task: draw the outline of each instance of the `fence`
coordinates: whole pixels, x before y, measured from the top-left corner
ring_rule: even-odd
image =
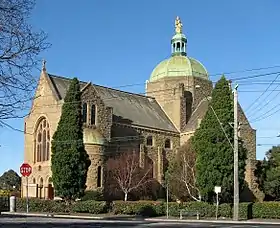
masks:
[[[3,212],[9,211],[9,197],[7,196],[0,196],[0,213]]]

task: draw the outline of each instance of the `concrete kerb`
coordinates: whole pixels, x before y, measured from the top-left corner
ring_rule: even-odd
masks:
[[[239,224],[260,225],[280,225],[280,220],[279,222],[269,221],[253,221],[255,220],[243,221],[223,220],[200,220],[176,219],[156,218],[145,218],[144,221],[153,222],[166,222],[187,223],[209,223],[230,224]],[[45,217],[56,218],[73,219],[77,219],[98,220],[110,220],[110,217],[102,216],[92,216],[72,215],[63,215],[47,213],[46,214],[30,213],[10,212],[1,212],[1,215],[25,216],[28,217]]]
[[[80,219],[92,219],[97,220],[104,219],[104,217],[98,216],[89,216],[71,215],[63,215],[47,213],[47,214],[29,213],[10,212],[1,212],[1,215],[9,215],[18,216],[35,217],[44,217],[57,218]]]
[[[167,222],[186,223],[210,223],[229,224],[240,224],[259,225],[280,225],[280,220],[279,222],[267,221],[242,221],[224,220],[197,220],[179,219],[175,219],[151,218],[146,218],[145,221],[156,222]]]

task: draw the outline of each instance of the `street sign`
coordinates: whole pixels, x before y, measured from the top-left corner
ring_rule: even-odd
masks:
[[[28,214],[29,210],[29,206],[28,193],[29,188],[28,190],[28,177],[31,175],[32,171],[32,167],[27,163],[23,163],[20,168],[20,172],[24,178],[25,176],[26,178],[26,199],[27,199],[26,203],[27,201],[26,206],[26,211]]]
[[[221,193],[221,187],[219,186],[215,186],[215,189],[214,190],[216,194]]]
[[[218,214],[219,200],[219,193],[221,193],[221,186],[215,186],[214,190],[216,194],[216,221],[218,218]]]
[[[32,167],[27,163],[23,163],[20,168],[20,172],[22,175],[22,176],[26,177],[30,176],[30,175],[32,172]]]

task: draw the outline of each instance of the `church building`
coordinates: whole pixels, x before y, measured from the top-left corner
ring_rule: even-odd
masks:
[[[82,94],[82,116],[84,124],[84,142],[85,148],[91,160],[87,180],[87,190],[103,189],[104,183],[104,156],[124,150],[138,150],[140,157],[140,166],[144,166],[147,159],[152,166],[152,175],[158,182],[162,183],[168,160],[176,153],[177,149],[187,141],[194,133],[208,109],[208,104],[213,86],[206,69],[199,61],[189,56],[187,50],[187,39],[182,30],[183,26],[178,16],[175,21],[175,33],[171,39],[171,56],[161,62],[155,67],[146,83],[146,95],[142,95],[123,91],[94,84],[94,82],[80,82],[80,87]],[[51,140],[59,122],[63,101],[70,82],[70,78],[53,75],[47,71],[44,63],[29,115],[24,120],[25,133],[24,150],[24,161],[32,165],[33,171],[28,180],[28,193],[30,197],[52,199],[54,195],[52,182],[51,165]],[[253,193],[257,195],[259,190],[254,177],[254,173],[256,158],[256,131],[252,129],[241,108],[239,108],[239,122],[241,122],[240,135],[248,151],[248,158],[246,166],[246,180]],[[22,178],[22,195],[26,196],[26,179]]]

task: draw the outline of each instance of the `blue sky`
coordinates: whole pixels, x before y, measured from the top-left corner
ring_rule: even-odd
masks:
[[[81,1],[51,0],[42,0],[37,2],[31,18],[32,25],[37,29],[42,29],[48,33],[52,47],[41,55],[47,60],[47,71],[54,74],[72,77],[76,76],[81,80],[113,87],[131,84],[138,84],[134,86],[126,87],[125,90],[136,92],[144,92],[144,83],[149,77],[154,67],[161,61],[170,56],[170,40],[174,32],[174,18],[179,15],[184,25],[183,30],[188,39],[187,54],[202,62],[207,69],[213,82],[218,80],[221,73],[241,71],[248,69],[263,68],[271,66],[280,66],[280,44],[280,31],[278,27],[280,20],[279,8],[280,2],[276,0],[256,1],[251,0],[243,1],[239,0],[235,1],[214,0],[210,1],[192,0],[163,1],[159,0],[148,1],[114,0],[85,0]],[[0,174],[11,168],[18,171],[23,159],[23,148],[24,134],[6,128],[0,130],[0,143],[1,147]],[[273,137],[280,133],[279,113],[252,124],[257,130],[257,144],[268,144],[257,147],[257,158],[262,159],[265,153],[271,146],[279,143],[280,138]],[[240,81],[239,88],[239,100],[245,110],[268,87],[268,83],[275,79],[276,74]],[[259,100],[257,105],[252,106],[248,113],[252,120],[258,117],[263,118],[265,112],[278,104],[280,95],[258,112],[255,112],[264,105],[278,93],[274,92],[267,98],[270,91],[277,86],[275,82]],[[280,67],[276,67],[265,70],[251,71],[225,75],[229,78],[236,78],[280,71]],[[7,122],[16,128],[23,129],[23,120],[15,120]],[[250,90],[260,92],[245,92]],[[39,77],[37,70],[34,74]],[[258,82],[263,84],[252,84]]]

